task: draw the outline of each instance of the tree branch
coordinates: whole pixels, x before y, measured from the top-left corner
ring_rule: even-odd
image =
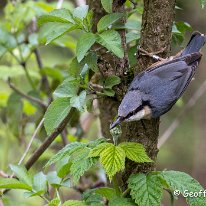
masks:
[[[24,153],[18,163],[18,165],[22,165],[21,164],[25,158],[28,153],[29,150],[32,144],[32,143],[36,136],[39,130],[42,126],[44,121],[44,118],[42,118],[42,119],[35,130],[30,140]]]
[[[55,128],[54,132],[49,135],[41,145],[33,154],[27,162],[26,161],[25,167],[29,170],[33,165],[39,158],[47,149],[59,134],[63,131],[67,124],[70,120],[72,117],[75,110],[75,108],[71,108],[71,109],[69,113],[56,129]]]
[[[17,88],[15,86],[11,81],[10,77],[8,80],[8,83],[10,88],[21,96],[30,101],[38,104],[39,105],[45,110],[47,109],[47,105],[41,101],[41,100],[34,97],[28,95],[24,93]]]

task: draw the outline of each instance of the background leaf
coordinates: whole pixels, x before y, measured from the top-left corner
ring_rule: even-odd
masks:
[[[88,10],[89,9],[88,5],[84,5],[79,7],[78,7],[74,9],[73,14],[73,16],[78,18],[82,20],[87,16]]]
[[[71,108],[70,103],[70,99],[68,98],[59,98],[55,100],[49,105],[49,106],[44,116],[45,119],[44,124],[46,130],[48,135],[52,133],[59,125],[62,122],[69,112]]]
[[[20,189],[27,190],[31,191],[32,190],[31,186],[30,186],[19,181],[15,179],[7,178],[0,178],[0,188],[7,189]]]
[[[21,182],[22,182],[30,186],[32,185],[32,179],[28,172],[24,166],[16,165],[12,165],[11,163],[10,167],[11,169]]]

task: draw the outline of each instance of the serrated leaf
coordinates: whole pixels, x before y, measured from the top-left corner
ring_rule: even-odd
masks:
[[[104,168],[111,182],[112,177],[116,174],[116,173],[125,168],[125,153],[123,149],[119,146],[116,146],[112,144],[110,144],[109,146],[100,153],[100,161]]]
[[[99,188],[95,189],[95,193],[99,194],[109,200],[112,200],[116,195],[116,193],[114,189],[113,188],[103,187],[101,188]]]
[[[115,197],[117,198],[114,198],[110,201],[108,206],[115,206],[119,205],[124,206],[138,206],[129,198]]]
[[[152,162],[152,161],[148,156],[143,145],[138,143],[132,142],[123,142],[125,143],[120,143],[119,146],[125,151],[126,157],[133,161],[141,163],[146,162]]]
[[[59,206],[60,202],[60,200],[56,198],[56,199],[51,200],[51,202],[47,205],[50,206]]]
[[[30,175],[24,166],[16,165],[12,165],[11,163],[10,167],[12,171],[13,171],[20,181],[30,186],[32,186],[32,179]]]
[[[82,148],[84,148],[84,145],[82,143],[78,142],[73,142],[75,143],[71,143],[67,145],[56,154],[49,160],[45,166],[46,167],[50,166],[50,165],[55,163],[60,160],[66,157],[67,157],[71,156],[74,152]]]
[[[200,190],[204,191],[203,187],[194,179],[186,173],[177,171],[162,171],[160,174],[170,187],[173,190],[178,190],[182,193],[180,194],[184,194],[184,191],[193,192],[199,192]],[[192,206],[201,206],[206,205],[206,197],[200,197],[200,196],[193,198],[195,197],[191,197],[187,196],[186,199],[189,205]]]
[[[84,200],[87,205],[94,206],[105,206],[102,204],[101,203],[103,200],[102,196],[98,194],[96,194],[95,189],[88,189],[90,190],[86,190],[84,193],[83,191],[82,200]]]
[[[78,91],[79,87],[78,88],[79,82],[74,78],[68,78],[66,79],[56,88],[54,92],[54,96],[59,97],[71,97],[76,96]]]
[[[90,149],[86,147],[81,150],[82,151],[77,151],[77,152],[73,154],[73,159],[74,159],[70,169],[70,174],[72,175],[74,183],[76,184],[79,180],[80,177],[92,166],[97,162],[97,160],[96,158],[88,157],[90,150]]]
[[[73,12],[73,16],[78,18],[82,20],[86,17],[88,12],[89,6],[87,5],[82,5],[82,6],[75,8]]]
[[[76,108],[80,111],[82,111],[80,112],[84,111],[84,108],[83,108],[86,102],[85,103],[86,99],[86,91],[84,90],[78,95],[80,96],[75,96],[71,98],[70,103],[71,106]]]
[[[113,0],[101,0],[102,5],[106,12],[111,13],[112,13],[112,6]]]
[[[69,23],[74,23],[72,16],[70,11],[66,9],[56,9],[54,10],[49,13],[45,15],[40,16],[38,19],[38,23],[40,26],[45,23],[52,22]]]
[[[61,205],[64,206],[88,206],[82,201],[74,200],[70,200],[65,202]]]
[[[100,32],[107,29],[109,27],[118,20],[125,15],[122,13],[112,13],[107,15],[106,15],[102,17],[99,21],[97,25],[97,29],[99,33]]]
[[[70,111],[71,108],[70,103],[70,99],[68,98],[57,98],[50,104],[44,116],[45,120],[44,119],[44,124],[47,134],[50,135],[59,125],[64,119]]]
[[[97,42],[108,49],[110,51],[114,53],[117,57],[122,58],[124,57],[124,53],[121,43],[121,38],[118,32],[113,30],[108,30],[110,31],[106,31],[100,34],[98,34],[97,38]]]
[[[81,35],[77,43],[76,49],[77,59],[79,63],[82,59],[83,59],[87,52],[95,42],[96,41],[96,37],[95,34],[91,33],[85,33]]]
[[[47,187],[47,179],[43,172],[40,172],[36,174],[33,178],[33,190],[37,192],[40,192],[42,194],[46,191]]]
[[[111,145],[111,143],[107,143],[106,141],[106,143],[102,143],[98,145],[91,150],[89,154],[89,157],[95,157],[100,156],[101,152],[109,146]]]
[[[5,189],[21,189],[30,191],[32,190],[31,186],[30,186],[19,181],[15,179],[7,178],[0,178],[0,188]]]
[[[160,206],[163,190],[160,178],[156,175],[134,174],[130,176],[128,180],[128,188],[132,189],[131,190],[130,195],[131,193],[131,196],[139,206]]]
[[[98,138],[98,139],[91,141],[88,143],[88,147],[93,149],[94,148],[101,144],[106,142],[107,141],[106,138]]]
[[[104,88],[110,88],[110,89],[114,86],[119,84],[121,81],[121,80],[118,76],[112,75],[114,76],[110,76],[106,78],[104,86],[106,87]]]

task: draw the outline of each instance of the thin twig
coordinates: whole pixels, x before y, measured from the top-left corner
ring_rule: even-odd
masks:
[[[69,113],[56,129],[49,135],[41,145],[33,154],[27,162],[26,161],[25,167],[29,170],[33,165],[39,158],[47,149],[55,139],[63,130],[72,117],[75,110],[75,108],[71,108],[71,109]]]
[[[41,106],[45,111],[47,107],[47,106],[46,104],[41,101],[41,100],[34,97],[28,95],[24,93],[17,88],[15,86],[11,81],[10,77],[8,80],[8,83],[11,89],[26,99],[32,102],[36,103]]]
[[[175,130],[180,124],[180,123],[184,116],[185,112],[195,105],[196,103],[200,98],[206,91],[206,79],[193,95],[187,103],[179,114],[168,128],[162,135],[159,140],[158,147],[159,148],[170,138],[172,134]]]
[[[44,121],[44,118],[42,118],[42,119],[38,125],[31,138],[24,153],[18,163],[18,165],[22,165],[21,164],[25,158],[28,153],[29,150],[32,144],[32,143],[34,140],[39,130],[42,126]]]

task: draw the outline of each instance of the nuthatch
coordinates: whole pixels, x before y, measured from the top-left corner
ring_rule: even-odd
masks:
[[[175,56],[167,58],[169,59],[162,60],[152,65],[146,70],[137,75],[131,83],[128,90],[123,99],[119,107],[118,112],[118,117],[116,121],[111,124],[110,129],[115,127],[122,122],[136,121],[142,119],[157,118],[169,111],[176,102],[181,96],[188,86],[194,75],[202,56],[200,50],[206,42],[206,36],[198,32],[194,32],[191,37],[189,42],[184,50]],[[153,57],[157,59],[156,55]]]

